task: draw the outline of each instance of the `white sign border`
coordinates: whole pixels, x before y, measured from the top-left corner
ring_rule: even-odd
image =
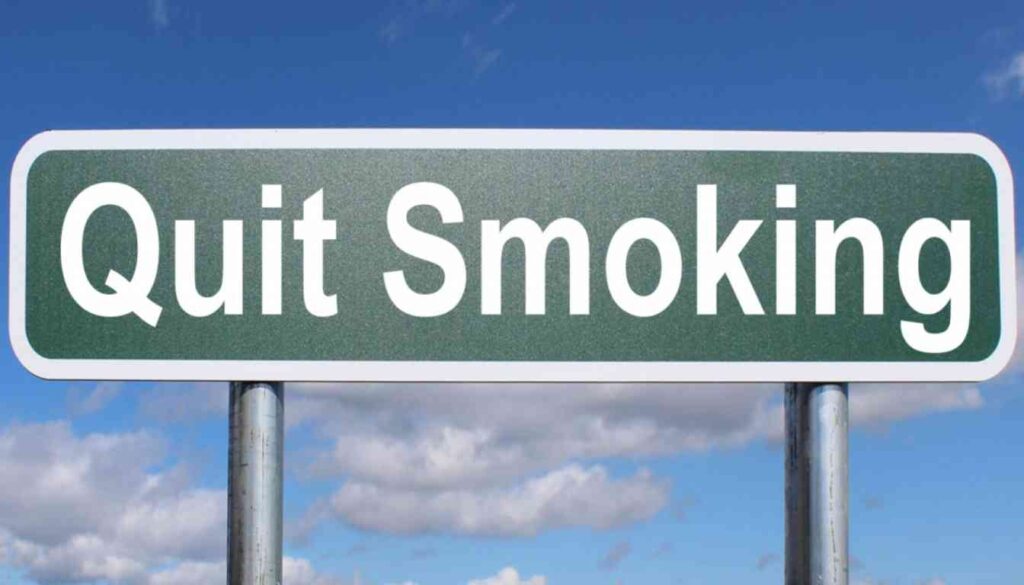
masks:
[[[982,381],[996,376],[1012,358],[1017,333],[1016,278],[1013,180],[1009,163],[999,147],[983,135],[964,133],[708,131],[650,130],[344,129],[208,129],[199,130],[135,130],[47,131],[34,136],[22,147],[13,165],[10,193],[9,333],[14,352],[27,369],[43,379],[96,380],[223,380],[403,382],[763,382],[790,381],[905,382]],[[145,150],[150,149],[493,149],[746,151],[974,154],[986,160],[996,177],[1000,282],[1001,336],[994,353],[980,362],[676,362],[426,361],[95,360],[50,359],[37,354],[28,341],[25,321],[26,213],[27,178],[31,165],[43,153],[56,150]]]

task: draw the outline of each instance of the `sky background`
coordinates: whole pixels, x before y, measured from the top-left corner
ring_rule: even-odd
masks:
[[[44,129],[284,127],[521,127],[703,129],[971,131],[987,135],[1001,145],[1018,177],[1024,174],[1024,8],[1020,2],[790,2],[777,6],[736,3],[407,0],[364,3],[165,0],[82,2],[0,1],[0,158],[9,166],[23,141]],[[773,385],[543,386],[292,385],[287,387],[286,585],[394,584],[497,585],[780,583],[782,574],[783,500],[781,388]],[[18,364],[8,345],[0,351],[0,583],[206,584],[224,582],[227,390],[226,384],[65,383],[37,381]],[[986,385],[852,386],[851,391],[851,581],[863,585],[926,585],[1024,582],[1024,419],[1021,352],[1007,373]],[[7,204],[0,205],[0,224],[7,224]]]

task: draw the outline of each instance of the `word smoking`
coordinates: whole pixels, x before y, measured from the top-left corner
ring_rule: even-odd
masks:
[[[79,306],[93,315],[111,318],[133,315],[155,328],[164,309],[149,298],[159,270],[160,239],[155,214],[144,195],[129,185],[106,181],[89,186],[76,196],[65,215],[61,235],[61,268],[68,291]],[[920,321],[900,320],[901,333],[908,346],[923,353],[937,354],[955,351],[966,339],[970,323],[970,221],[923,218],[911,223],[899,242],[898,282],[907,305],[920,315],[933,315],[948,309],[948,326],[942,331],[928,331]],[[542,227],[529,218],[480,221],[480,313],[498,316],[502,311],[502,261],[505,245],[517,239],[524,248],[525,314],[545,315],[547,250],[556,239],[565,242],[568,253],[570,315],[590,314],[591,250],[587,229],[577,220],[563,216]],[[382,272],[383,284],[392,305],[409,316],[428,318],[447,314],[462,302],[467,282],[466,262],[459,248],[450,241],[412,226],[408,218],[414,207],[432,208],[446,225],[464,222],[462,204],[454,192],[439,183],[417,182],[399,189],[392,197],[386,215],[386,228],[393,244],[405,254],[438,267],[445,275],[439,288],[430,292],[417,292],[408,283],[402,270]],[[676,299],[683,276],[684,263],[677,238],[663,222],[647,217],[631,219],[620,226],[609,241],[604,266],[607,289],[619,309],[638,318],[651,318],[665,311]],[[719,288],[727,283],[745,315],[763,315],[765,310],[745,268],[741,254],[764,221],[748,219],[738,221],[722,240],[719,236],[717,184],[696,185],[696,314],[717,315]],[[859,245],[863,263],[863,315],[883,315],[883,236],[874,221],[858,217],[842,221],[816,220],[814,241],[815,315],[835,315],[838,249],[846,242]],[[196,221],[181,219],[174,221],[174,282],[176,299],[184,314],[202,318],[221,311],[229,316],[243,314],[243,220],[222,221],[222,274],[219,290],[210,296],[199,293],[196,283]],[[303,297],[305,309],[314,316],[326,318],[338,314],[338,298],[324,287],[324,246],[338,237],[336,222],[325,218],[323,190],[304,199],[302,217],[292,222],[292,239],[301,243],[303,262]],[[89,218],[105,205],[119,208],[132,220],[136,242],[136,263],[131,279],[111,269],[105,280],[106,291],[95,288],[86,274],[82,245]],[[781,219],[775,221],[775,315],[794,315],[797,311],[796,287],[797,221]],[[282,280],[283,220],[265,219],[261,223],[261,311],[265,316],[282,313]],[[651,292],[637,293],[626,276],[630,250],[642,240],[654,245],[660,259],[659,281]],[[949,259],[949,277],[942,291],[926,290],[920,274],[922,250],[929,241],[945,245]],[[776,209],[796,208],[797,185],[781,184],[775,187]],[[265,184],[261,189],[262,208],[279,209],[282,205],[282,185]]]

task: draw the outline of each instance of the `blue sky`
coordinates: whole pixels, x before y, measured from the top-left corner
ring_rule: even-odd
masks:
[[[1024,11],[1019,2],[788,3],[785,7],[736,3],[407,0],[377,3],[140,1],[92,3],[5,0],[0,5],[0,155],[9,165],[24,140],[43,129],[227,127],[532,127],[974,131],[1001,145],[1018,177],[1024,174]],[[286,499],[288,585],[389,583],[498,585],[776,583],[781,580],[783,478],[779,389],[773,386],[601,386],[490,388],[290,385]],[[35,380],[6,347],[0,351],[0,583],[216,583],[223,573],[226,446],[226,385],[64,383]],[[1023,582],[1024,397],[1019,356],[1010,372],[985,385],[859,386],[852,387],[851,483],[853,583],[924,585]]]

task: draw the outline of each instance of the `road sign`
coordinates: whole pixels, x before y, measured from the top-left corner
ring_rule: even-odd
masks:
[[[11,187],[10,334],[18,358],[33,372],[45,378],[84,379],[555,381],[773,381],[796,380],[905,381],[981,380],[996,375],[1011,357],[1016,332],[1012,177],[1004,155],[986,138],[966,134],[506,130],[181,130],[46,132],[27,142],[14,164]]]

